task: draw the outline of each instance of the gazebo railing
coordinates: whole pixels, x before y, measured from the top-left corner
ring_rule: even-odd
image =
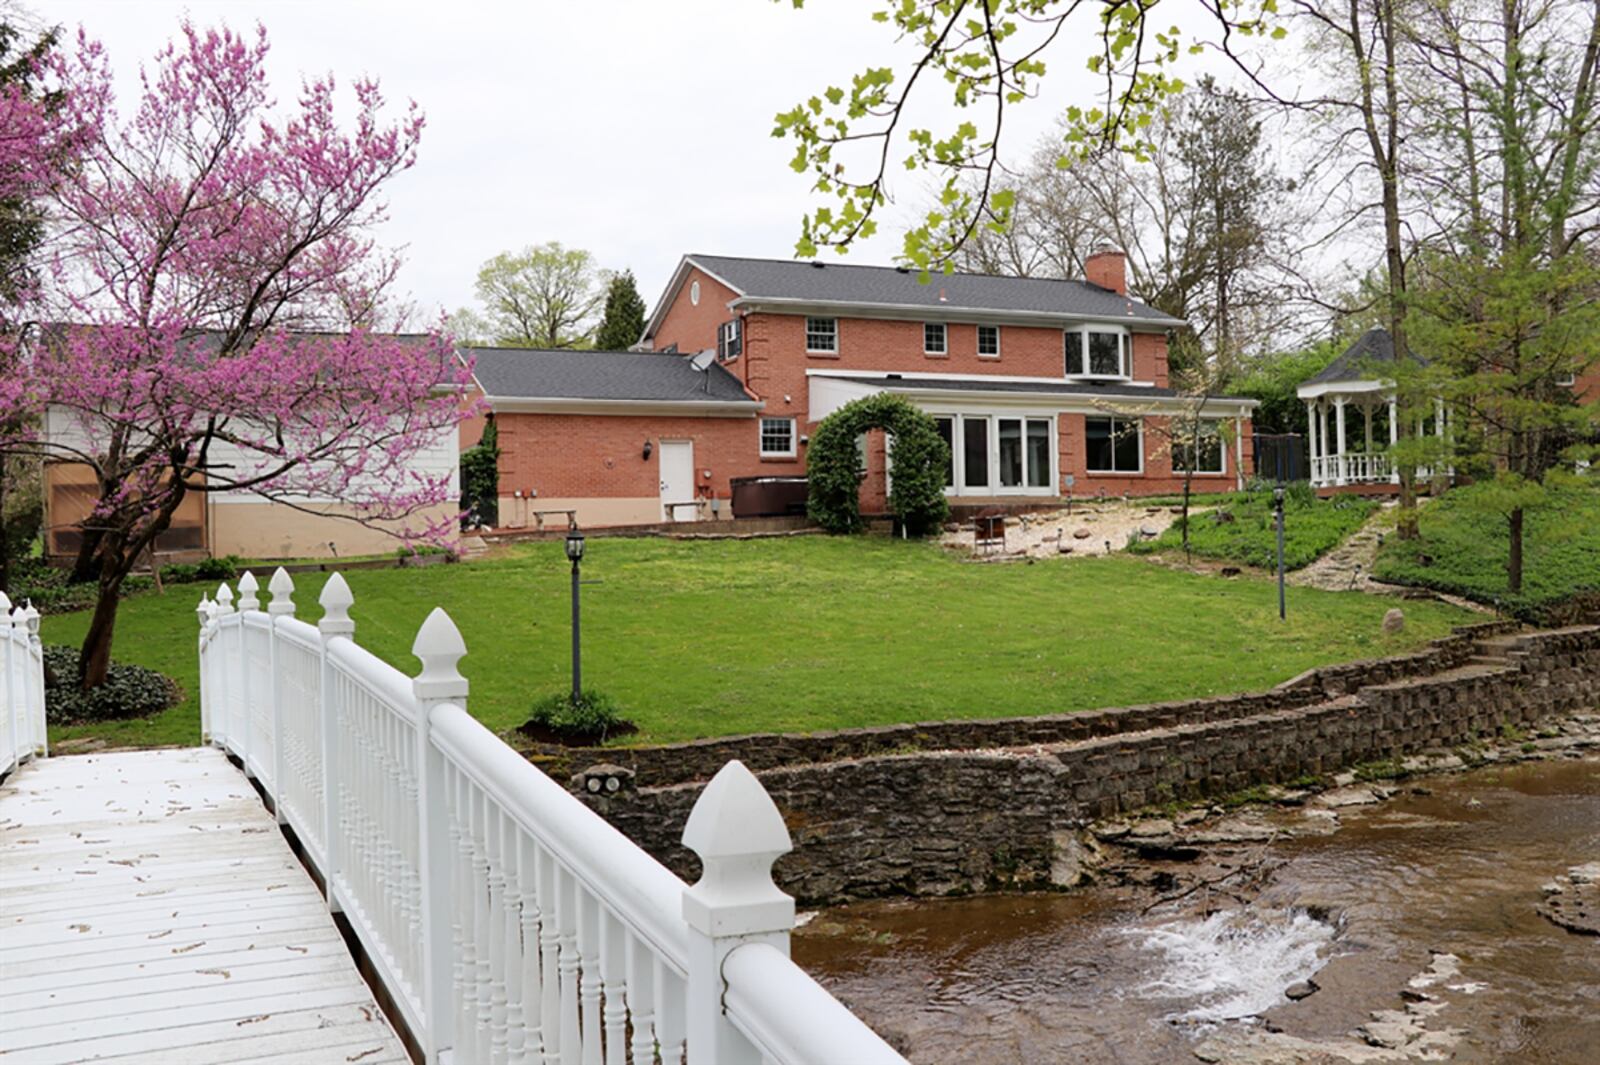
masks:
[[[293,581],[280,568],[271,580],[272,603],[262,612],[253,575],[240,577],[237,611],[227,585],[199,605],[202,725],[207,740],[236,756],[266,794],[326,885],[329,906],[343,913],[427,1061],[465,1065],[809,1065],[822,1062],[905,1065],[904,1059],[787,957],[795,902],[773,884],[770,865],[792,846],[780,813],[753,773],[732,761],[708,784],[692,811],[682,841],[701,858],[704,875],[690,887],[472,718],[464,708],[469,685],[456,668],[467,649],[449,616],[436,608],[421,626],[412,649],[423,669],[410,678],[355,644],[349,587],[334,573],[322,591],[323,618],[313,627],[294,618]]]

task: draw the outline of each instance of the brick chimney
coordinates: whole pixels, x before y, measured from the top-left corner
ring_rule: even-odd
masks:
[[[1125,253],[1110,246],[1103,246],[1087,257],[1084,263],[1085,277],[1088,282],[1113,291],[1121,295],[1127,295],[1126,258]]]

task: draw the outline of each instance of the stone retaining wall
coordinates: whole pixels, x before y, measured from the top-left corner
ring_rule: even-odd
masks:
[[[524,754],[559,780],[599,760],[631,770],[639,788],[707,780],[728,761],[738,759],[754,771],[910,751],[973,750],[1067,743],[1143,730],[1169,728],[1184,723],[1231,720],[1306,705],[1339,696],[1361,685],[1431,674],[1455,667],[1469,658],[1480,639],[1516,630],[1516,622],[1489,622],[1460,627],[1415,653],[1312,669],[1269,691],[1099,710],[1007,718],[929,722],[795,734],[754,734],[659,746],[607,748],[604,752],[525,742],[518,745]]]
[[[938,895],[1007,887],[1066,885],[1076,881],[1077,830],[1090,820],[1172,800],[1213,796],[1428,750],[1459,747],[1510,725],[1525,726],[1551,715],[1600,707],[1600,627],[1588,626],[1491,639],[1486,649],[1495,659],[1472,663],[1481,636],[1424,651],[1452,663],[1433,675],[1395,680],[1368,665],[1342,667],[1311,685],[1322,698],[1295,702],[1262,696],[1210,701],[1216,712],[1177,714],[1168,708],[1127,708],[1128,719],[1166,722],[1142,731],[995,750],[935,751],[873,755],[764,769],[758,775],[784,813],[797,847],[776,865],[777,882],[804,902],[833,902],[885,894]],[[695,859],[678,845],[685,819],[702,786],[696,782],[644,787],[586,800],[632,838],[688,879],[698,876]],[[1335,688],[1357,683],[1362,670],[1377,682],[1343,694]]]

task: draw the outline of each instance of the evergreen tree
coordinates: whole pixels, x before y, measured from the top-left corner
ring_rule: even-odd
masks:
[[[595,348],[605,351],[625,351],[639,341],[644,331],[647,314],[647,308],[639,293],[631,270],[626,270],[611,279],[606,299],[602,321],[595,335]]]

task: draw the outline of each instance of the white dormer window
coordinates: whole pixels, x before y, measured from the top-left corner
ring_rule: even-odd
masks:
[[[1119,327],[1092,325],[1067,330],[1064,334],[1064,376],[1125,380],[1132,379],[1131,339],[1126,330]]]

